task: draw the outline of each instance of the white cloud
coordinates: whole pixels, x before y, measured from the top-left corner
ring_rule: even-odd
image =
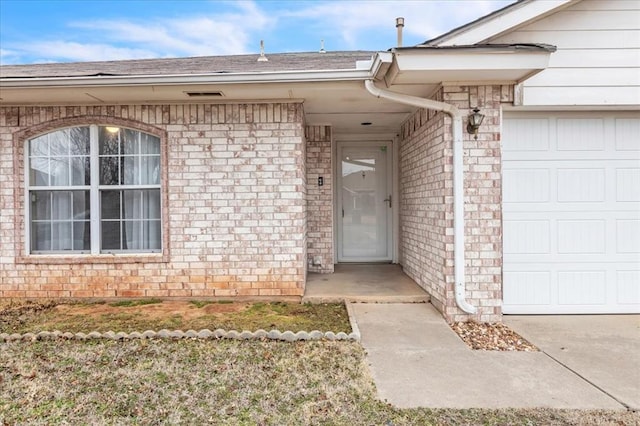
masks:
[[[118,47],[107,44],[81,43],[61,41],[45,41],[41,42],[30,43],[20,46],[21,56],[28,55],[42,58],[37,62],[50,62],[55,58],[63,58],[68,61],[90,61],[113,60],[156,57],[154,52],[142,49],[123,47]]]
[[[2,63],[17,63],[22,58],[39,58],[37,62],[66,61],[93,61],[141,58],[239,54],[258,50],[256,32],[268,30],[276,18],[267,16],[253,1],[229,3],[231,10],[220,13],[206,14],[178,17],[142,18],[103,20],[85,20],[81,22],[71,22],[67,24],[69,38],[54,37],[42,42],[47,37],[40,37],[32,42],[13,43],[10,50],[3,50]]]
[[[302,38],[314,38],[308,42],[316,44],[315,38],[331,38],[330,50],[359,49],[386,49],[395,43],[395,16],[405,16],[405,45],[419,43],[479,17],[512,2],[508,0],[409,1],[326,1],[277,3],[249,1],[199,3],[204,6],[194,13],[177,16],[153,16],[79,21],[65,24],[69,37],[49,36],[45,33],[34,35],[34,42],[5,44],[6,49],[0,50],[0,58],[3,63],[14,63],[26,58],[40,58],[44,61],[90,61],[141,58],[239,54],[258,51],[260,39],[265,39],[269,52],[292,49],[288,46],[279,47],[269,41],[278,39],[286,45],[296,45],[295,49],[300,49]]]
[[[236,11],[222,13],[217,15],[143,20],[99,20],[71,24],[76,28],[100,35],[103,40],[121,43],[133,43],[151,51],[156,52],[156,56],[190,56],[239,54],[247,52],[252,33],[267,28],[274,20],[261,11],[254,2],[233,3]]]

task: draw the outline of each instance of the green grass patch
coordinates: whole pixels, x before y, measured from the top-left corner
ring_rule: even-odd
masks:
[[[162,304],[164,300],[151,298],[152,299],[143,299],[125,300],[109,303],[109,306],[116,307],[131,307],[148,305],[155,304]]]
[[[189,303],[197,308],[201,308],[215,302],[209,301],[205,301],[195,300],[191,300],[193,301],[189,301]]]

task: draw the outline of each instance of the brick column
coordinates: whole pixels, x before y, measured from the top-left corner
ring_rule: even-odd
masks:
[[[332,168],[332,130],[330,126],[306,126],[307,204],[307,245],[308,249],[307,258],[308,271],[330,273],[334,272],[333,229],[333,191]],[[323,178],[323,185],[319,187],[318,178]]]
[[[512,102],[512,86],[445,86],[437,94],[435,99],[456,105],[466,117],[475,106],[486,116],[476,140],[464,131],[465,239],[466,300],[478,308],[478,314],[469,316],[456,307],[454,289],[452,156],[451,118],[441,113],[419,111],[403,124],[401,150],[401,241],[404,271],[431,294],[433,303],[443,314],[448,321],[463,321],[469,319],[485,322],[501,322],[502,284],[501,151],[500,130],[501,104]]]

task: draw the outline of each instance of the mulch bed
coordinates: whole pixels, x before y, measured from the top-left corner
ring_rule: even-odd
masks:
[[[468,321],[470,322],[456,322],[451,325],[452,328],[468,346],[475,350],[506,351],[525,351],[530,352],[539,350],[536,346],[532,344],[505,325],[498,323],[479,323]]]

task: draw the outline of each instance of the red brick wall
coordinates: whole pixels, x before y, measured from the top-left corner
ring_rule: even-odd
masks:
[[[305,153],[301,104],[164,105],[0,108],[0,297],[172,297],[299,296],[303,294],[306,272],[306,216]],[[162,140],[164,173],[162,180],[165,204],[163,211],[164,239],[163,253],[156,255],[111,255],[37,256],[24,254],[24,194],[23,145],[29,137],[61,127],[91,123],[122,125],[155,134]]]
[[[466,256],[465,261],[467,300],[480,311],[472,317],[465,314],[456,306],[454,290],[452,152],[451,120],[446,114],[419,111],[402,125],[400,154],[401,222],[401,241],[402,263],[406,273],[431,294],[433,303],[443,314],[448,321],[476,320],[494,322],[501,321],[502,283],[501,167],[500,122],[502,103],[512,103],[512,86],[448,86],[441,88],[435,98],[456,105],[466,117],[476,105],[486,117],[479,132],[477,141],[464,131],[465,239]]]

